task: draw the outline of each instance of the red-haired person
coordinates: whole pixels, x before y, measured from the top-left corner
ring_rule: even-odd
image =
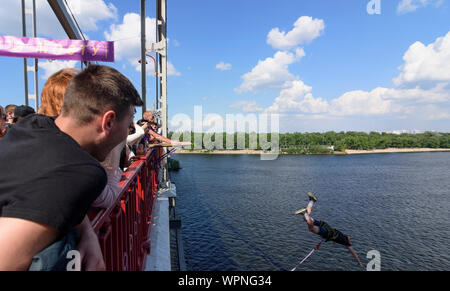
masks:
[[[41,95],[41,106],[38,111],[39,114],[41,114],[52,117],[60,115],[61,108],[63,105],[66,88],[70,81],[79,71],[75,69],[69,68],[65,68],[55,73],[49,77],[42,90]]]

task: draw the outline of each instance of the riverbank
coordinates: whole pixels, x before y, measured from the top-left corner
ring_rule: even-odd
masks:
[[[440,148],[388,148],[386,149],[362,150],[346,150],[345,153],[341,152],[337,152],[331,153],[336,155],[351,154],[372,154],[395,153],[406,153],[429,152],[439,152],[450,151],[450,149]],[[264,152],[260,150],[248,150],[250,149],[240,150],[187,150],[181,149],[177,151],[176,150],[176,154],[206,154],[239,155],[258,155]],[[279,153],[284,155],[287,153]]]
[[[214,154],[235,155],[243,154],[247,155],[260,154],[264,152],[260,150],[248,150],[250,149],[242,150],[203,150],[187,150],[181,149],[174,152],[177,154]]]
[[[426,152],[437,152],[450,151],[450,149],[440,148],[389,148],[385,149],[364,150],[346,150],[346,154],[373,154],[392,153],[405,153]]]

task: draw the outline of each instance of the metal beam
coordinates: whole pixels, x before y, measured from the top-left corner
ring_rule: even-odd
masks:
[[[162,132],[163,136],[168,137],[168,119],[167,96],[167,0],[157,0],[156,24],[158,29],[157,37],[157,44],[155,50],[159,56],[159,68],[161,73],[160,86],[160,105],[162,125]],[[162,161],[163,175],[163,182],[168,185],[169,182],[167,157]],[[167,150],[165,147],[165,154]]]
[[[24,79],[25,99],[25,103],[28,107],[29,103],[29,99],[35,99],[35,110],[38,111],[39,107],[39,98],[38,75],[38,59],[34,59],[34,66],[28,66],[27,58],[24,58]],[[36,0],[32,0],[32,9],[27,9],[26,6],[25,0],[21,0],[22,16],[22,34],[25,38],[27,35],[27,20],[26,22],[27,15],[30,15],[32,19],[32,25],[33,37],[37,38],[36,11]],[[33,72],[34,78],[34,87],[35,91],[33,95],[29,93],[28,74],[29,71]]]
[[[145,0],[141,0],[141,55],[141,84],[142,88],[141,89],[141,95],[143,102],[142,112],[142,116],[143,116],[147,109],[146,94],[146,33],[145,29],[146,23],[146,17]]]
[[[29,95],[28,88],[28,68],[27,59],[25,58],[23,59],[24,65],[24,79],[25,99],[25,105],[29,106],[29,98],[28,93]],[[22,36],[25,37],[27,36],[26,29],[26,17],[25,4],[25,0],[22,0],[21,3],[22,23]]]
[[[47,0],[50,6],[54,12],[64,30],[70,39],[77,39],[82,40],[84,38],[81,32],[78,28],[75,20],[72,16],[67,7],[64,0]]]
[[[38,76],[38,58],[34,59],[34,76],[35,96],[35,100],[36,112],[38,111],[39,107],[39,97]],[[36,39],[37,35],[37,31],[36,10],[36,2],[37,1],[33,0],[33,6],[32,11],[33,23],[32,28],[33,26],[33,35]]]

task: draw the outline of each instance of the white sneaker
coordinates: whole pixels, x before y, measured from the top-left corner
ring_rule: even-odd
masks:
[[[308,192],[307,195],[309,196],[310,200],[314,201],[312,202],[317,202],[318,199],[317,198],[312,192]]]
[[[296,211],[295,210],[295,215],[299,215],[298,214],[304,215],[307,211],[307,209],[303,208],[304,209],[300,209]]]

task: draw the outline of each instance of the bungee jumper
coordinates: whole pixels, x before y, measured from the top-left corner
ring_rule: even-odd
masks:
[[[338,230],[333,228],[324,221],[314,220],[311,216],[312,208],[314,204],[318,199],[313,193],[309,192],[307,194],[309,197],[309,202],[307,208],[300,209],[295,212],[296,215],[301,214],[308,226],[309,231],[318,235],[322,237],[325,242],[330,241],[340,244],[346,247],[355,259],[360,267],[364,268],[359,259],[357,254],[353,249],[351,243],[350,236],[344,234]],[[311,252],[307,257],[300,262],[297,266],[299,265],[316,250],[320,247],[321,241]],[[296,268],[292,269],[295,270]]]

